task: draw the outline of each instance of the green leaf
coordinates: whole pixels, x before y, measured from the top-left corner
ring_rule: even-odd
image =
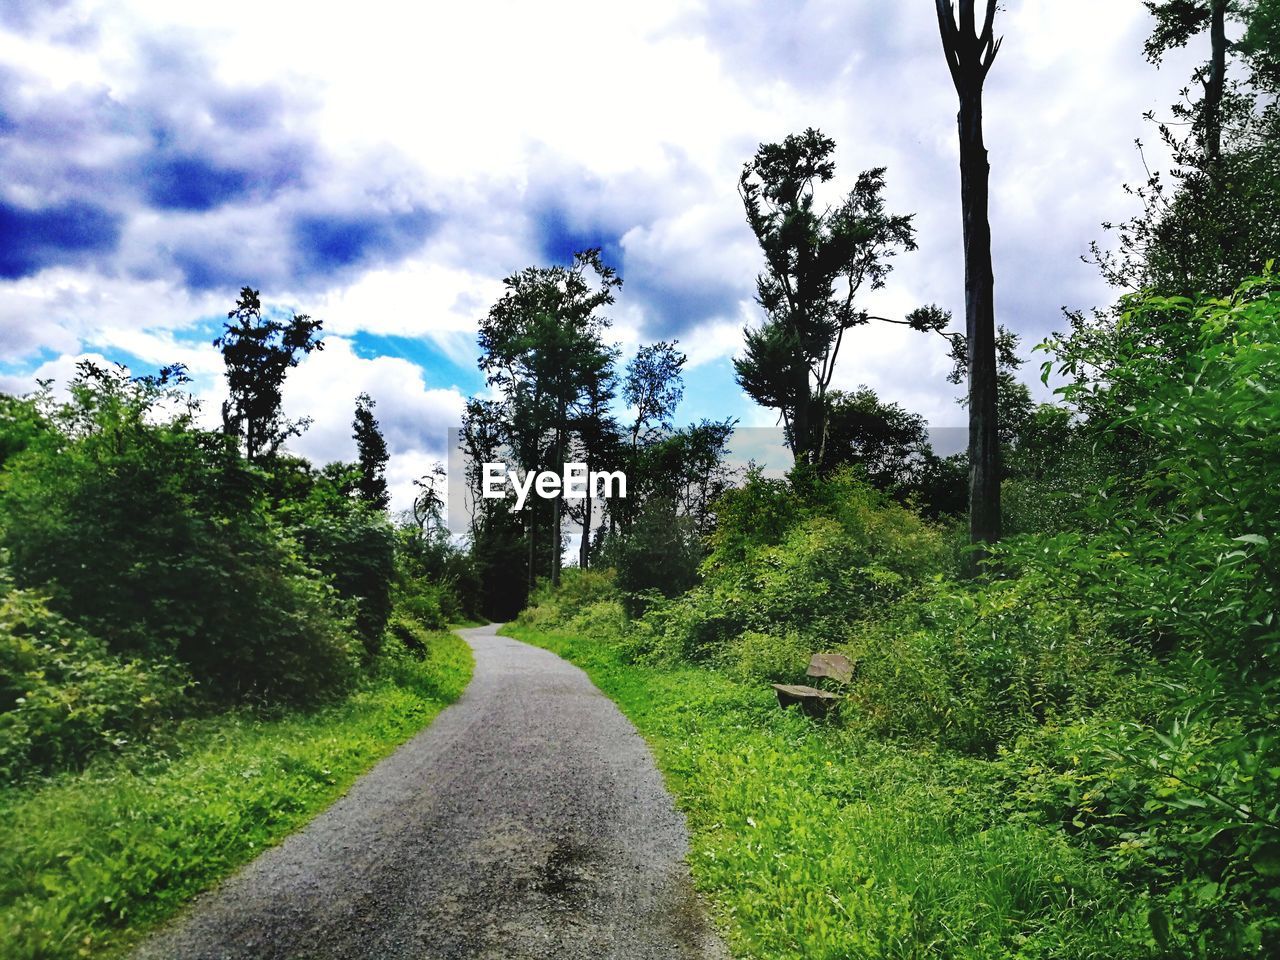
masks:
[[[1148,914],[1148,921],[1157,944],[1162,949],[1168,949],[1170,941],[1170,932],[1168,919],[1164,912],[1158,909],[1151,909]]]

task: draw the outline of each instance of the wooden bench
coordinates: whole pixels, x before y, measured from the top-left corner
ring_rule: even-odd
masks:
[[[835,703],[841,699],[839,694],[811,686],[774,683],[773,686],[781,708],[797,705],[806,713],[815,717],[825,715]],[[855,666],[845,655],[827,652],[814,654],[805,673],[807,677],[817,679],[830,679],[843,686],[851,682],[855,672]]]

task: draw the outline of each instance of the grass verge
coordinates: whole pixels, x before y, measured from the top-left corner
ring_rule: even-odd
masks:
[[[1145,917],[1102,866],[1068,843],[1061,830],[1007,808],[1004,776],[997,764],[932,748],[872,740],[780,710],[766,685],[746,685],[702,668],[642,666],[627,662],[618,645],[509,625],[509,636],[552,650],[584,668],[599,687],[618,703],[649,743],[691,829],[691,869],[698,888],[711,900],[735,956],[765,960],[861,958],[1116,958],[1146,955],[1147,936]]]
[[[436,632],[423,661],[403,659],[342,702],[314,711],[263,719],[246,710],[182,724],[167,743],[100,761],[84,771],[0,791],[0,958],[18,960],[116,955],[199,892],[301,826],[343,794],[358,776],[427,724],[467,686],[474,665],[469,650],[459,636]]]

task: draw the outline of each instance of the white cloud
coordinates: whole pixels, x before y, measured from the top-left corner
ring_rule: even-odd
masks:
[[[375,413],[388,444],[391,458],[387,472],[393,488],[393,509],[411,507],[413,473],[434,459],[444,460],[449,429],[460,425],[466,398],[454,388],[432,388],[425,381],[423,369],[404,359],[383,356],[367,359],[356,355],[351,341],[342,337],[326,336],[324,350],[310,354],[289,375],[284,387],[284,412],[289,418],[313,417],[313,424],[306,432],[289,443],[289,448],[318,465],[335,460],[352,461],[356,457],[351,425],[356,397],[364,391],[376,401]]]
[[[63,354],[42,363],[27,375],[0,375],[0,392],[16,396],[20,396],[36,391],[39,381],[50,380],[54,398],[65,399],[68,395],[68,385],[77,374],[77,364],[88,361],[102,367],[110,367],[112,362],[100,354],[91,353]]]
[[[754,305],[744,301],[740,304],[741,312],[737,318],[706,323],[686,333],[679,343],[679,348],[688,358],[687,371],[693,371],[718,359],[738,355],[741,351],[741,332],[748,319],[755,323]]]
[[[53,189],[118,206],[126,216],[119,251],[97,265],[53,268],[18,281],[0,281],[0,360],[36,362],[43,352],[126,351],[149,363],[188,362],[216,411],[218,357],[182,332],[198,319],[226,313],[228,275],[324,320],[330,347],[296,369],[286,391],[291,411],[318,423],[297,446],[321,459],[349,456],[350,409],[356,393],[367,388],[398,432],[401,457],[434,447],[414,430],[460,416],[461,396],[426,384],[419,369],[405,359],[357,357],[348,340],[367,333],[428,339],[455,364],[471,366],[475,322],[500,293],[501,276],[544,259],[538,217],[551,211],[618,242],[626,278],[614,316],[626,351],[656,337],[680,337],[692,369],[738,352],[759,259],[734,188],[739,169],[758,144],[815,125],[838,141],[838,187],[869,166],[887,164],[889,209],[916,213],[920,251],[899,259],[888,289],[871,303],[895,316],[928,301],[961,312],[963,291],[953,94],[928,6],[820,0],[784,5],[758,0],[579,5],[567,0],[408,6],[387,0],[310,9],[250,0],[181,5],[161,0],[81,0],[27,36],[0,29],[0,62],[14,69],[16,102],[77,130],[73,143],[15,145],[6,199],[29,203]],[[1078,258],[1101,232],[1096,224],[1131,211],[1119,184],[1142,176],[1132,139],[1152,134],[1140,114],[1173,101],[1196,54],[1176,57],[1159,73],[1140,60],[1146,14],[1111,0],[1027,0],[998,16],[1005,44],[987,85],[998,318],[1032,342],[1059,322],[1058,307],[1104,304],[1111,294]],[[104,186],[96,177],[152,134],[144,120],[159,116],[205,158],[226,162],[281,152],[298,175],[211,210],[159,211],[142,206],[146,180]],[[943,343],[898,327],[854,330],[836,378],[839,385],[871,384],[888,398],[943,422],[957,421]],[[402,212],[432,210],[433,229],[329,270],[315,264],[301,277],[289,227],[298,214]],[[266,112],[259,128],[246,118],[232,137],[217,112],[247,90]],[[80,128],[97,109],[108,119],[87,132]],[[208,273],[213,293],[189,289]]]
[[[492,302],[501,295],[501,280],[420,258],[394,268],[381,268],[367,272],[350,285],[330,291],[310,305],[307,311],[324,319],[326,331],[336,335],[353,335],[359,332],[431,339],[456,362],[467,365],[474,363],[477,320]]]

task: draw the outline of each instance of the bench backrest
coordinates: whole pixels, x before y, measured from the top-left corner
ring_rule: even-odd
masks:
[[[855,667],[848,657],[840,653],[815,653],[809,663],[806,675],[812,678],[829,678],[845,684],[852,681]]]

